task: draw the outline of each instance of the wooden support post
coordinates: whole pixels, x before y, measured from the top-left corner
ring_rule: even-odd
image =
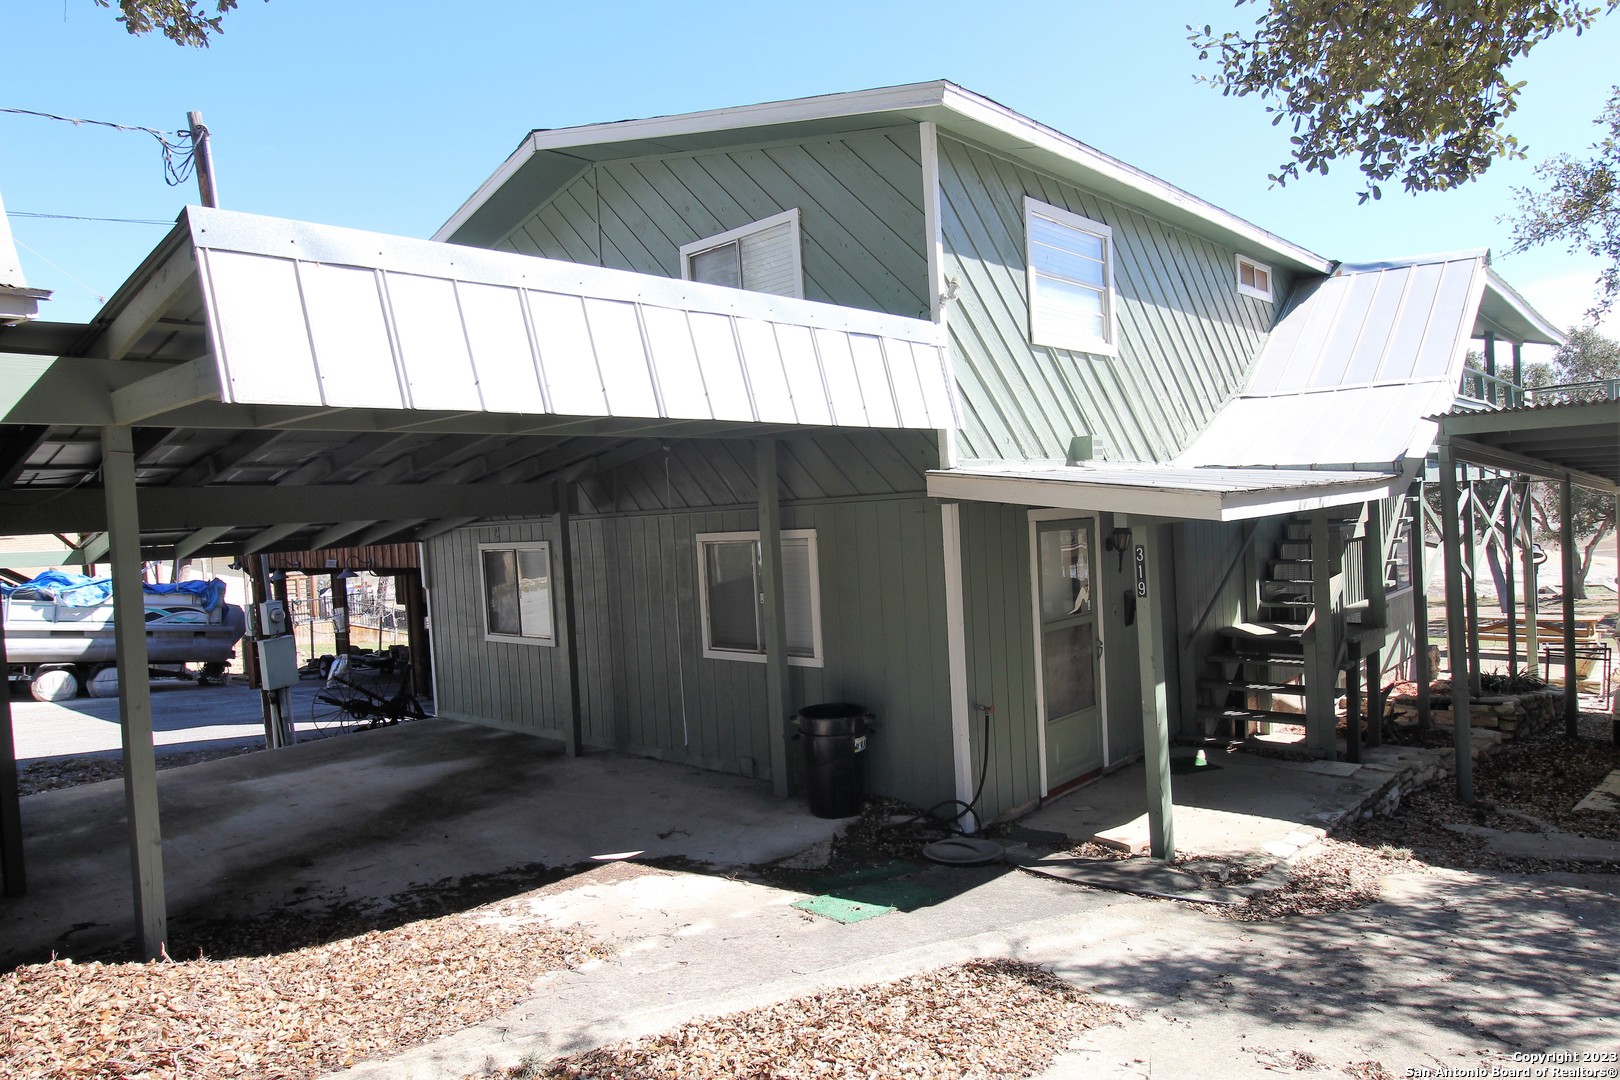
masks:
[[[757,496],[761,559],[767,691],[766,695],[767,743],[770,751],[773,792],[780,798],[789,795],[787,747],[787,720],[791,712],[788,700],[788,673],[782,557],[777,448],[775,440],[757,440],[755,444]]]
[[[1439,481],[1441,485],[1442,516],[1446,585],[1447,625],[1455,756],[1455,771],[1459,798],[1467,804],[1473,801],[1469,684],[1466,669],[1461,665],[1467,649],[1462,581],[1462,554],[1459,533],[1458,478],[1449,442],[1442,441],[1439,450]]]
[[[1411,490],[1411,523],[1409,531],[1409,547],[1412,560],[1415,650],[1413,660],[1413,676],[1416,686],[1419,730],[1432,729],[1432,709],[1430,697],[1430,685],[1434,676],[1430,663],[1429,614],[1427,591],[1428,572],[1426,562],[1426,503],[1421,479],[1415,481]]]
[[[0,881],[5,895],[18,896],[25,894],[26,883],[17,763],[8,680],[0,690]],[[0,672],[8,671],[4,635],[0,632]]]
[[[425,619],[426,609],[421,570],[400,572],[398,583],[400,597],[406,610],[407,640],[412,666],[413,691],[420,696],[429,697],[432,693],[432,659],[430,641]]]
[[[1135,554],[1141,560],[1147,595],[1138,594],[1136,622],[1147,802],[1151,856],[1167,862],[1175,858],[1174,815],[1169,753],[1168,710],[1163,629],[1156,590],[1164,587],[1161,552],[1164,526],[1141,524],[1133,526]]]
[[[343,570],[333,571],[329,578],[335,645],[335,656],[340,657],[348,657],[350,649],[350,634],[348,618],[347,587],[347,579],[342,576]]]
[[[1362,662],[1360,641],[1352,638],[1348,643],[1348,655],[1349,665],[1346,669],[1346,742],[1345,761],[1352,763],[1361,763],[1362,733]]]
[[[1564,716],[1566,737],[1573,739],[1578,736],[1579,699],[1579,678],[1574,660],[1575,642],[1575,597],[1577,589],[1575,539],[1573,517],[1573,483],[1567,474],[1560,483],[1560,541],[1563,577],[1563,592],[1562,609],[1565,686]]]
[[[1539,657],[1539,622],[1538,570],[1535,560],[1535,546],[1533,540],[1533,518],[1530,511],[1532,481],[1527,477],[1524,483],[1518,517],[1523,533],[1523,540],[1521,552],[1524,575],[1525,643],[1526,670],[1528,674],[1537,675],[1540,670]]]
[[[148,654],[132,432],[125,427],[102,428],[102,467],[112,569],[116,663],[119,672],[120,712],[137,944],[143,956],[152,960],[162,956],[168,936],[151,707]]]
[[[1522,342],[1514,341],[1512,345],[1512,377],[1515,386],[1519,388],[1517,399],[1512,403],[1516,405],[1523,404],[1524,397],[1523,392]]]
[[[1374,500],[1367,503],[1365,534],[1362,547],[1363,573],[1368,602],[1366,624],[1377,628],[1374,638],[1361,644],[1367,660],[1367,680],[1366,711],[1367,723],[1366,742],[1369,747],[1380,747],[1382,732],[1382,644],[1387,638],[1389,621],[1385,569],[1384,523],[1383,502]]]
[[[1611,694],[1611,735],[1613,743],[1620,746],[1620,688],[1615,688],[1612,684],[1604,689]],[[1617,566],[1620,566],[1620,495],[1616,495],[1614,511],[1617,519],[1616,540],[1616,546]],[[1617,615],[1620,615],[1620,594],[1617,594]]]
[[[1477,524],[1477,502],[1474,481],[1469,479],[1466,485],[1466,527],[1464,531],[1466,610],[1468,680],[1471,697],[1476,699],[1482,696],[1482,675],[1480,659],[1479,618],[1477,579],[1478,562],[1475,539]],[[1463,467],[1465,474],[1468,468],[1465,463]]]
[[[1337,757],[1336,715],[1337,661],[1338,641],[1336,631],[1338,617],[1333,600],[1332,579],[1336,556],[1331,526],[1325,509],[1317,509],[1311,515],[1311,546],[1314,613],[1311,627],[1306,632],[1305,648],[1306,726],[1306,750],[1316,757],[1331,760]]]
[[[1508,479],[1506,497],[1503,503],[1503,530],[1504,550],[1503,569],[1505,589],[1503,608],[1507,626],[1508,672],[1510,678],[1516,677],[1519,669],[1519,644],[1514,552],[1516,544],[1514,499],[1516,492],[1516,479],[1510,475]]]
[[[1497,373],[1495,350],[1496,339],[1493,332],[1487,331],[1484,337],[1484,361],[1485,373],[1493,379]],[[1486,381],[1484,399],[1489,403],[1495,405],[1497,397],[1497,393],[1494,381]]]
[[[554,517],[557,556],[551,569],[554,595],[557,601],[559,642],[565,659],[567,701],[562,721],[565,749],[567,756],[577,756],[582,753],[583,734],[575,611],[572,586],[574,569],[571,536],[570,507],[571,484],[564,478],[556,482],[556,513]]]

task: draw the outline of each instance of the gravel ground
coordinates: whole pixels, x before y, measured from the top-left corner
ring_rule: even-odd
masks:
[[[795,1080],[802,1078],[958,1078],[1027,1077],[1040,1073],[1082,1030],[1127,1016],[1119,1008],[1098,1001],[1037,966],[1009,960],[977,960],[882,984],[815,994],[757,1009],[686,1024],[662,1034],[496,1074],[508,1080],[682,1080],[699,1077]]]

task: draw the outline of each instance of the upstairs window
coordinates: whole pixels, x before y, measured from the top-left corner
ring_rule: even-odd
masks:
[[[796,208],[729,231],[681,246],[680,257],[683,279],[799,298],[803,297],[799,223],[799,214]]]
[[[1113,356],[1118,350],[1114,308],[1112,232],[1110,227],[1027,197],[1025,205],[1031,344]]]
[[[758,532],[702,534],[697,537],[704,636],[704,657],[761,662],[765,660],[763,566]],[[815,530],[782,531],[781,549],[788,663],[800,666],[822,666]]]
[[[1269,303],[1273,301],[1272,279],[1270,267],[1239,255],[1237,259],[1237,285],[1240,294],[1250,296]]]
[[[519,544],[480,544],[480,553],[486,640],[550,646],[555,644],[551,595],[549,542]]]

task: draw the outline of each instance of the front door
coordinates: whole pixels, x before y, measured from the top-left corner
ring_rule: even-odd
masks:
[[[1044,713],[1047,792],[1102,767],[1103,754],[1099,680],[1100,639],[1095,599],[1094,522],[1091,518],[1036,523],[1036,595]]]

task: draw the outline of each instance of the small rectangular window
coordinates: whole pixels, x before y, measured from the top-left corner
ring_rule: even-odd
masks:
[[[763,571],[758,532],[703,534],[697,536],[704,639],[704,656],[713,659],[729,659],[762,662],[765,658]],[[819,587],[814,530],[794,530],[781,533],[783,585],[788,663],[800,666],[822,666],[819,614]]]
[[[1241,294],[1251,296],[1267,302],[1273,302],[1273,293],[1271,281],[1271,271],[1269,267],[1241,255],[1237,256],[1238,290]]]
[[[544,645],[555,645],[551,593],[549,541],[523,544],[484,544],[479,547],[486,639]]]
[[[729,231],[683,245],[680,249],[682,277],[689,280],[779,295],[803,298],[798,209],[796,208]]]
[[[1111,356],[1117,353],[1112,266],[1112,230],[1108,226],[1026,197],[1025,204],[1031,344]]]

